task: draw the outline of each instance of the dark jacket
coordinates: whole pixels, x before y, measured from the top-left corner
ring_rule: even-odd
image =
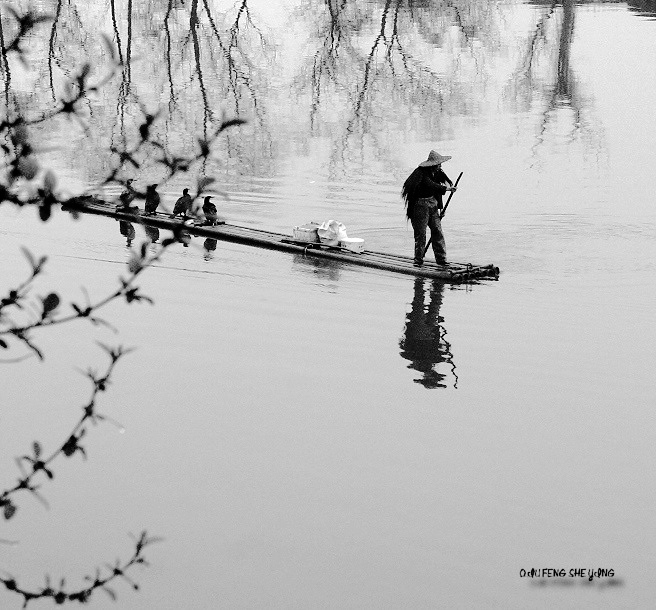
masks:
[[[415,193],[416,199],[433,197],[437,200],[439,209],[442,209],[442,197],[446,192],[446,188],[445,183],[452,185],[452,181],[448,177],[441,169],[437,170],[424,172],[421,180],[417,186]]]
[[[433,197],[437,200],[439,209],[442,209],[442,196],[446,193],[446,188],[443,183],[453,184],[449,177],[440,169],[436,169],[433,167],[424,167],[418,166],[406,180],[403,186],[402,192],[402,196],[406,204],[406,213],[408,218],[412,218],[417,200],[421,198],[428,198]]]

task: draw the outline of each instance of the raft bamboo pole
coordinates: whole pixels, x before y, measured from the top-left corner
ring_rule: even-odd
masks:
[[[305,242],[295,243],[291,236],[279,233],[224,223],[212,226],[186,225],[166,214],[146,215],[136,212],[126,212],[118,210],[108,203],[96,201],[88,202],[72,200],[62,209],[99,215],[176,232],[185,231],[191,234],[239,244],[256,246],[268,249],[291,252],[321,258],[351,263],[366,267],[379,269],[413,276],[437,279],[457,283],[471,279],[495,278],[498,274],[498,269],[492,265],[483,266],[455,263],[460,268],[439,267],[430,263],[420,267],[414,266],[411,257],[367,250],[362,253],[355,253],[345,249],[333,250],[327,249],[319,242]]]

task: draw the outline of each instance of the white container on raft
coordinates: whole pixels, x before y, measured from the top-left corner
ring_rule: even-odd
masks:
[[[339,241],[340,247],[347,249],[356,253],[362,253],[364,250],[364,239],[358,238],[345,238]]]
[[[320,225],[317,223],[312,222],[299,226],[295,226],[293,230],[293,239],[301,241],[311,242],[315,242],[319,241],[318,230]]]
[[[343,223],[331,219],[324,222],[318,227],[318,234],[320,241],[324,244],[332,246],[338,246],[341,239],[346,239],[348,236],[346,230],[346,228]]]

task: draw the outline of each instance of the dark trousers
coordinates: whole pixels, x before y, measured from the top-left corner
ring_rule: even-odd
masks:
[[[415,244],[414,255],[415,262],[423,262],[426,243],[426,236],[427,228],[429,228],[431,235],[433,252],[437,263],[442,265],[446,260],[446,251],[445,242],[441,226],[441,221],[440,216],[441,208],[435,198],[422,198],[416,202],[411,219],[411,223],[413,227]]]

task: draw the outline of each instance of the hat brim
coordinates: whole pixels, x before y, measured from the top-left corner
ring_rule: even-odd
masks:
[[[419,164],[419,167],[425,167],[438,165],[442,163],[451,159],[453,157],[449,156],[442,156],[437,159],[427,160]]]

